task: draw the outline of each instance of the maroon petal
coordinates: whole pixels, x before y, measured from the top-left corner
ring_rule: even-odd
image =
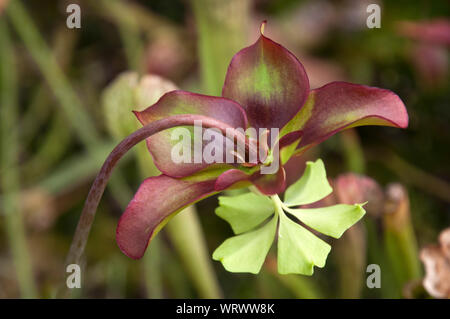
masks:
[[[282,128],[302,107],[308,95],[309,89],[309,81],[303,66],[292,53],[277,43],[267,38],[261,33],[260,38],[252,45],[239,51],[233,58],[229,66],[222,92],[223,96],[236,101],[245,109],[251,126],[257,128]]]
[[[273,195],[282,193],[286,187],[286,174],[284,168],[281,166],[275,174],[262,174],[259,172],[253,174],[250,180],[256,187],[260,192],[266,195]]]
[[[279,143],[279,148],[282,149],[298,141],[302,138],[303,134],[303,131],[299,130],[297,131],[293,131],[287,134],[280,138]]]
[[[215,181],[214,179],[203,181],[193,181],[176,179],[163,175],[155,177],[150,177],[143,182],[132,200],[121,217],[116,232],[116,240],[122,252],[126,255],[134,259],[138,259],[143,256],[149,242],[168,221],[171,217],[187,206],[208,196],[213,194]]]
[[[194,114],[207,116],[218,120],[234,128],[241,128],[245,130],[247,126],[247,120],[245,112],[236,102],[223,98],[203,95],[182,91],[172,91],[162,96],[157,103],[141,112],[135,112],[136,116],[143,125],[169,116],[181,114]],[[194,148],[194,143],[190,143],[191,149],[191,161],[187,163],[176,163],[172,161],[171,153],[173,146],[180,142],[177,140],[171,140],[171,134],[175,128],[158,133],[152,136],[147,139],[147,144],[156,165],[158,169],[166,175],[174,177],[185,177],[203,169],[211,164],[204,163],[202,154],[198,154],[201,161],[194,163],[194,158],[196,151]],[[211,141],[203,141],[203,149],[209,142]],[[216,132],[214,138],[217,142],[216,136],[222,134]],[[224,148],[223,153],[225,158],[226,151]]]
[[[304,156],[293,156],[282,166],[284,167],[286,174],[287,186],[289,186],[296,182],[299,178],[300,179],[303,174],[306,167],[306,163],[309,159]]]
[[[308,145],[318,144],[341,130],[353,127],[365,125],[379,125],[406,128],[408,124],[408,115],[405,106],[398,96],[392,92],[388,90],[343,82],[333,82],[320,88],[311,91],[309,99],[313,99],[313,105],[310,116],[303,128],[304,134],[299,144],[300,148],[306,149]]]
[[[281,137],[278,142],[279,144],[279,159],[282,164],[284,166],[295,153],[301,139],[303,135],[303,131],[299,130],[297,131],[293,131]],[[276,155],[274,152],[274,156]]]
[[[225,172],[218,177],[215,184],[215,191],[221,191],[230,188],[244,187],[252,184],[262,193],[266,195],[273,195],[282,193],[286,187],[286,174],[284,168],[281,166],[275,174],[261,174],[259,171],[252,174],[248,174],[238,169],[232,169]]]
[[[222,191],[226,189],[230,189],[233,185],[235,189],[237,183],[238,183],[243,186],[248,186],[250,185],[249,178],[250,180],[250,175],[238,169],[231,169],[221,174],[217,179],[214,187],[216,191]]]

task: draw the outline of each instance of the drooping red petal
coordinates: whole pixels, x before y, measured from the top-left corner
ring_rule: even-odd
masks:
[[[286,182],[287,186],[289,186],[296,182],[303,174],[306,167],[306,162],[310,159],[303,156],[293,156],[282,166],[284,167],[286,174]]]
[[[308,95],[309,89],[309,81],[303,66],[292,53],[280,45],[261,34],[260,38],[252,45],[239,51],[233,58],[229,66],[222,92],[222,96],[235,100],[245,109],[251,126],[257,128],[282,128],[302,107]]]
[[[207,116],[221,121],[234,128],[241,128],[245,130],[247,126],[247,119],[244,111],[238,103],[224,98],[203,95],[177,90],[164,94],[157,103],[141,112],[135,112],[136,116],[143,125],[170,116],[180,114],[194,114]],[[158,169],[166,175],[174,177],[184,177],[201,170],[210,165],[205,162],[200,149],[195,149],[193,140],[188,140],[191,151],[191,160],[188,162],[175,163],[172,159],[171,154],[173,147],[181,141],[171,139],[172,133],[177,128],[173,128],[159,133],[152,136],[147,139],[147,144],[156,165]],[[221,133],[214,133],[214,141],[219,141]],[[203,148],[210,143],[210,141],[203,141]],[[194,161],[195,156],[201,160],[196,163]],[[227,150],[223,149],[223,156],[224,158]],[[224,147],[222,143],[216,147]]]
[[[286,174],[284,168],[280,167],[276,173],[272,174],[263,174],[259,171],[252,174],[247,174],[239,169],[231,169],[225,172],[218,177],[215,184],[215,191],[221,191],[233,187],[243,187],[252,184],[262,193],[266,195],[273,195],[281,193],[286,189]]]
[[[116,232],[116,240],[122,252],[126,255],[134,259],[138,259],[143,256],[149,242],[167,222],[172,216],[187,206],[214,193],[215,178],[204,181],[192,181],[177,179],[163,175],[155,177],[150,177],[143,182],[132,200],[121,217]]]
[[[275,153],[274,152],[274,156],[279,155],[279,159],[282,165],[285,165],[289,160],[295,153],[301,139],[304,133],[300,130],[297,131],[292,131],[283,136],[278,140],[279,146],[279,152]]]
[[[341,130],[353,127],[367,125],[379,125],[406,128],[408,124],[408,115],[405,107],[399,96],[388,90],[343,82],[333,82],[320,88],[311,91],[309,99],[313,99],[313,106],[308,119],[305,125],[302,129],[304,134],[300,142],[299,147],[305,149],[305,146],[311,145],[319,143],[333,135]]]
[[[287,134],[280,138],[279,143],[279,148],[281,149],[290,145],[295,142],[300,140],[303,135],[303,131],[299,130],[300,131],[293,131]]]
[[[282,193],[286,187],[286,174],[284,168],[280,167],[276,173],[272,174],[262,174],[259,172],[253,174],[250,180],[260,192],[266,195],[273,195]]]
[[[221,174],[217,179],[215,183],[215,190],[218,191],[222,191],[226,189],[230,188],[238,183],[242,184],[244,186],[250,186],[250,182],[249,181],[250,175],[238,169],[231,169]]]

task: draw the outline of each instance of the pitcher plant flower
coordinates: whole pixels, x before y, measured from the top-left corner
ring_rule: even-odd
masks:
[[[306,177],[301,185],[291,186],[285,196],[285,204],[280,201],[278,195],[285,191],[287,170],[283,167],[290,158],[301,155],[308,149],[322,142],[341,130],[363,125],[378,125],[406,128],[408,124],[408,116],[404,105],[398,96],[389,90],[343,82],[333,82],[311,91],[307,74],[299,60],[284,47],[265,36],[263,21],[260,36],[254,44],[239,51],[232,59],[226,75],[221,98],[177,90],[166,93],[157,103],[140,112],[134,112],[143,127],[129,136],[115,148],[105,162],[90,191],[69,254],[69,260],[76,261],[81,256],[97,206],[115,164],[133,145],[145,139],[155,164],[163,174],[144,180],[120,219],[116,233],[117,244],[124,254],[135,259],[142,257],[150,241],[172,217],[185,207],[226,189],[252,186],[263,203],[272,198],[273,207],[258,217],[246,215],[252,220],[237,230],[237,234],[251,229],[265,220],[274,211],[282,219],[294,223],[281,210],[294,212],[305,223],[312,218],[305,213],[292,208],[290,204],[306,203],[301,198],[320,200],[332,190],[322,181],[319,186],[312,184],[310,189],[304,189]],[[219,152],[220,160],[213,162],[207,160],[176,162],[172,159],[173,150],[180,142],[172,139],[175,128],[182,126],[197,134],[195,124],[202,124],[202,129],[212,128],[216,131],[211,138],[215,152]],[[283,272],[297,272],[311,274],[312,264],[322,264],[320,260],[315,263],[293,264],[285,268]],[[231,140],[244,145],[244,155],[240,154],[224,140]],[[260,133],[258,139],[245,133],[250,127]],[[192,159],[200,152],[190,145],[181,145],[189,148]],[[275,163],[279,163],[276,171],[267,174],[267,168]],[[276,231],[277,222],[268,222],[264,227],[270,224],[272,234]],[[230,163],[222,159],[231,154],[237,162]],[[289,234],[292,229],[290,224],[285,224],[284,233]],[[325,233],[338,236],[339,232],[325,229]],[[286,255],[292,247],[284,246],[281,251]],[[208,141],[202,140],[203,146],[207,148]],[[328,247],[320,247],[325,255]],[[313,250],[319,247],[309,247],[305,250]],[[294,249],[293,256],[300,252]],[[257,272],[257,266],[250,272]]]

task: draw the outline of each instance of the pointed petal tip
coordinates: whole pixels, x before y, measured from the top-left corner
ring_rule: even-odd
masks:
[[[409,116],[406,107],[403,102],[401,98],[395,93],[389,90],[385,90],[388,92],[393,95],[393,96],[397,101],[397,103],[400,107],[402,116],[396,122],[392,121],[392,123],[396,125],[398,128],[402,128],[404,129],[408,127],[409,123]]]
[[[250,125],[255,128],[281,128],[292,119],[302,107],[310,91],[309,80],[304,67],[293,53],[264,35],[265,21],[262,21],[260,28],[261,35],[255,43],[241,50],[234,55],[229,65],[222,90],[222,96],[234,100],[245,109]]]
[[[267,20],[263,20],[260,25],[260,33],[263,37],[264,35],[265,27],[267,23]]]
[[[141,112],[137,110],[132,110],[132,112],[139,121],[139,122],[143,123],[142,122],[140,118],[140,114]]]

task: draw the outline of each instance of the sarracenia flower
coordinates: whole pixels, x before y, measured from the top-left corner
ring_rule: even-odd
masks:
[[[318,89],[310,90],[308,77],[303,66],[292,53],[279,44],[264,36],[263,32],[265,23],[262,23],[260,38],[252,45],[239,51],[232,59],[227,72],[221,97],[214,97],[177,90],[164,94],[157,103],[135,114],[144,127],[130,136],[118,146],[107,161],[88,195],[98,201],[101,195],[104,182],[117,159],[141,139],[145,138],[154,162],[163,174],[145,179],[119,221],[116,237],[120,249],[131,258],[141,258],[149,242],[174,215],[187,206],[228,188],[255,186],[264,195],[282,194],[286,187],[286,172],[283,166],[292,156],[299,156],[306,150],[344,129],[364,125],[380,125],[404,128],[408,125],[408,115],[400,98],[389,90],[342,82],[332,82]],[[175,162],[171,156],[176,143],[171,137],[175,126],[186,126],[196,135],[194,124],[197,120],[205,127],[218,129],[213,141],[222,141],[215,144],[215,150],[224,156],[234,154],[240,161],[230,164],[220,160],[213,162],[204,160],[189,162]],[[233,134],[232,139],[244,144],[246,157],[236,155],[236,150],[230,149],[222,139],[214,139],[230,129]],[[258,141],[242,133],[241,129],[253,128],[262,132]],[[268,175],[262,171],[276,160],[281,164],[276,171]],[[258,153],[257,160],[250,163],[245,159],[255,153],[255,146],[265,151]],[[96,204],[87,199],[86,209],[92,209]],[[198,150],[192,149],[191,157],[198,155]],[[263,137],[275,142],[268,146]],[[90,220],[86,217],[85,221],[80,221],[79,227]]]

